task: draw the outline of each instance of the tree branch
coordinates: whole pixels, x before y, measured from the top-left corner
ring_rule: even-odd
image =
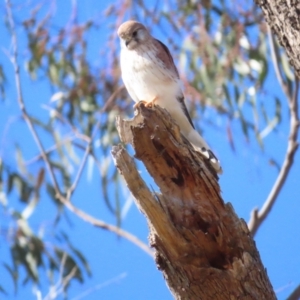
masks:
[[[86,164],[87,159],[91,151],[91,148],[92,142],[94,139],[95,135],[99,129],[100,125],[100,120],[99,120],[96,125],[93,132],[92,136],[91,136],[87,145],[86,148],[82,161],[77,173],[74,181],[71,187],[68,189],[67,194],[67,198],[69,201],[72,194],[76,188],[78,184],[82,174],[84,168]]]
[[[110,285],[114,283],[119,283],[121,280],[122,279],[126,277],[128,275],[125,273],[123,273],[119,275],[102,283],[98,284],[91,288],[72,298],[71,300],[79,300],[84,298],[88,299],[86,297],[100,289],[101,289],[106,286]]]
[[[90,223],[95,226],[112,232],[128,240],[143,250],[152,257],[153,254],[150,248],[135,236],[128,232],[120,228],[97,219],[82,211],[75,207],[69,200],[71,195],[78,183],[85,165],[87,157],[90,151],[90,143],[94,139],[90,138],[85,153],[84,158],[82,161],[74,181],[69,191],[67,198],[62,195],[55,175],[52,167],[45,150],[33,124],[26,110],[22,93],[22,89],[20,77],[20,69],[18,63],[18,47],[14,21],[12,15],[10,0],[5,0],[8,20],[12,38],[12,44],[13,52],[10,58],[14,68],[15,80],[17,92],[17,100],[23,116],[36,143],[46,166],[56,193],[56,198],[60,200],[69,210],[85,221]],[[95,128],[94,134],[95,134],[99,125],[99,121]]]
[[[116,226],[107,223],[90,215],[76,207],[69,201],[64,197],[60,194],[59,200],[72,212],[78,216],[78,217],[94,226],[102,229],[107,230],[117,235],[126,239],[134,244],[140,248],[145,252],[152,257],[153,257],[153,253],[151,249],[134,235]]]
[[[255,235],[257,231],[260,226],[270,213],[273,206],[287,178],[293,164],[294,158],[299,145],[297,141],[298,134],[299,128],[298,103],[299,82],[300,81],[296,80],[295,89],[293,97],[289,98],[288,102],[290,113],[290,131],[288,140],[288,144],[286,154],[282,166],[275,182],[263,206],[259,212],[257,208],[252,211],[250,221],[249,219],[248,225],[249,229],[253,236]]]
[[[52,287],[50,287],[50,291],[49,292],[43,299],[44,300],[50,300],[57,299],[59,295],[65,292],[66,287],[69,283],[70,281],[75,275],[78,269],[75,265],[70,272],[70,273],[65,276],[63,275],[64,271],[66,262],[68,255],[65,251],[64,253],[60,264],[59,277],[59,278],[56,284]]]
[[[268,216],[285,182],[293,164],[295,154],[298,148],[298,144],[297,140],[299,128],[298,101],[300,70],[299,56],[300,50],[300,29],[299,12],[300,6],[294,1],[264,0],[266,1],[256,0],[256,2],[261,8],[264,14],[267,24],[272,58],[277,78],[280,85],[286,96],[289,108],[290,116],[290,128],[289,137],[286,154],[280,171],[267,199],[259,212],[257,208],[252,211],[250,219],[248,223],[249,228],[252,234],[255,235],[259,227]],[[282,76],[278,63],[278,58],[276,54],[273,33],[277,35],[280,44],[284,47],[289,58],[290,63],[294,68],[297,77],[293,96],[289,91],[288,87]]]
[[[275,42],[273,34],[269,25],[267,25],[268,36],[269,40],[271,56],[275,72],[276,76],[282,90],[287,98],[290,98],[291,96],[289,92],[288,88],[285,81],[284,81],[279,65],[278,58],[279,60],[275,47]]]
[[[150,231],[150,245],[156,249],[155,258],[158,269],[161,270],[171,291],[176,299],[276,299],[275,295],[247,226],[244,221],[238,218],[230,204],[225,204],[221,197],[216,175],[202,155],[194,150],[190,143],[180,134],[179,128],[164,109],[157,107],[151,110],[140,104],[138,113],[133,120],[125,121],[117,118],[117,128],[122,141],[131,144],[136,152],[135,157],[141,160],[159,188],[161,193],[151,193],[134,165],[133,160],[121,145],[114,147],[112,153],[115,163],[126,182],[135,199],[137,205],[147,218]]]
[[[12,15],[11,6],[10,0],[5,0],[8,19],[9,27],[11,32],[12,40],[12,45],[13,53],[10,58],[14,69],[15,80],[17,92],[17,100],[22,113],[23,117],[27,124],[38,147],[44,160],[51,179],[54,187],[56,191],[56,193],[60,193],[59,186],[53,170],[45,152],[45,150],[32,123],[30,118],[26,111],[26,110],[23,98],[22,91],[20,76],[20,69],[18,63],[18,47],[16,34],[15,27]]]

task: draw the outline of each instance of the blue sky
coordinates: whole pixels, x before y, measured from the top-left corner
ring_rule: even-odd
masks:
[[[152,259],[138,248],[126,240],[118,238],[113,234],[93,227],[68,212],[72,225],[71,229],[64,219],[59,227],[70,233],[70,239],[77,248],[81,250],[88,260],[93,274],[91,278],[85,277],[85,284],[72,283],[69,296],[74,299],[90,289],[98,288],[83,299],[172,299],[161,273],[156,268]],[[289,126],[287,110],[283,107],[283,119],[279,130],[265,138],[265,154],[263,154],[256,143],[248,143],[242,135],[238,122],[233,122],[233,133],[237,136],[236,151],[232,152],[225,133],[226,122],[212,110],[203,118],[216,119],[216,129],[203,124],[204,136],[221,160],[224,172],[220,179],[220,184],[224,201],[232,203],[238,216],[248,221],[253,208],[262,206],[277,176],[277,170],[268,164],[267,158],[269,154],[281,164],[286,151]],[[267,270],[271,281],[279,299],[285,299],[300,282],[300,239],[299,235],[300,221],[299,215],[300,205],[299,196],[300,160],[298,152],[292,170],[269,217],[259,230],[255,238],[263,263]],[[10,37],[2,22],[0,26],[1,46],[0,61],[6,71],[8,79],[7,99],[0,103],[0,156],[15,167],[15,155],[11,150],[17,141],[21,145],[26,145],[26,160],[39,153],[27,128],[20,120],[20,113],[16,101],[16,96],[13,78],[13,69],[3,49],[10,49]],[[99,175],[94,169],[92,179],[88,181],[88,168],[86,168],[73,198],[74,203],[89,213],[110,223],[115,223],[114,218],[108,211],[99,194]],[[91,45],[89,55],[94,65],[101,65],[103,57],[99,55],[107,38],[107,27],[113,20],[101,18],[101,11],[107,7],[104,1],[88,0],[90,1],[78,1],[79,20],[85,20],[99,16],[99,31],[93,31],[88,39]],[[25,77],[25,66],[21,64],[21,73],[26,106],[32,114],[47,117],[48,112],[43,109],[42,104],[49,104],[51,90],[41,82],[32,81]],[[144,217],[133,204],[123,221],[122,227],[147,243],[148,228]],[[41,197],[38,212],[32,216],[31,225],[37,227],[41,222],[50,239],[53,234],[51,226],[57,210],[49,199]],[[71,1],[60,1],[56,8],[55,19],[56,24],[65,24],[70,17]],[[20,287],[16,296],[12,293],[5,299],[34,299],[30,286]],[[13,282],[4,269],[0,267],[1,283],[8,291],[13,291]],[[268,88],[278,95],[282,95],[272,69],[267,80]],[[0,257],[6,261],[10,260],[5,239],[0,238]],[[25,49],[25,40],[22,36],[23,32],[18,30],[20,49]],[[20,207],[16,195],[9,196],[10,205]],[[143,169],[142,173],[146,181],[151,181]],[[26,56],[26,51],[21,51],[20,56]],[[42,294],[46,294],[46,288],[41,288]],[[157,30],[157,36],[165,42],[162,37]],[[128,197],[128,192],[124,188],[124,196]],[[0,222],[2,227],[6,222]],[[155,35],[156,30],[151,28]],[[46,138],[44,143],[49,143]],[[0,9],[4,10],[3,4]]]

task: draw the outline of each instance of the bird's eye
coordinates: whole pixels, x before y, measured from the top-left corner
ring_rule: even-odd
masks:
[[[133,37],[136,37],[137,35],[137,31],[134,31],[132,34]]]

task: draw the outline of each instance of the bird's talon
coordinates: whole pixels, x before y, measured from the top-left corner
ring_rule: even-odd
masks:
[[[144,105],[148,108],[153,108],[155,105],[155,101],[159,98],[155,97],[154,99],[149,102],[148,102]]]
[[[154,107],[153,106],[153,103],[151,102],[149,102],[145,104],[145,107],[150,108]]]
[[[140,101],[134,104],[133,108],[136,109],[142,104],[146,106],[147,106],[147,102],[143,100]]]

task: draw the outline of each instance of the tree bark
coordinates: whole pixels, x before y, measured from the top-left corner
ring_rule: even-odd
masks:
[[[123,176],[136,201],[139,208],[146,216],[150,231],[150,245],[156,250],[155,257],[157,267],[161,270],[170,289],[176,299],[272,299],[276,299],[275,295],[251,235],[244,220],[237,217],[230,203],[225,204],[221,197],[217,175],[202,155],[195,151],[188,141],[180,133],[179,128],[164,109],[157,107],[150,109],[141,104],[138,108],[138,114],[131,120],[123,120],[117,117],[117,126],[122,142],[131,144],[136,152],[135,157],[141,160],[159,188],[161,193],[154,193],[150,191],[137,170],[134,161],[122,145],[114,146],[112,152],[116,165]]]
[[[270,27],[273,33],[276,34],[280,43],[285,49],[289,58],[290,64],[294,67],[297,77],[300,78],[300,4],[299,0],[254,0],[261,8],[264,14],[266,21]]]

